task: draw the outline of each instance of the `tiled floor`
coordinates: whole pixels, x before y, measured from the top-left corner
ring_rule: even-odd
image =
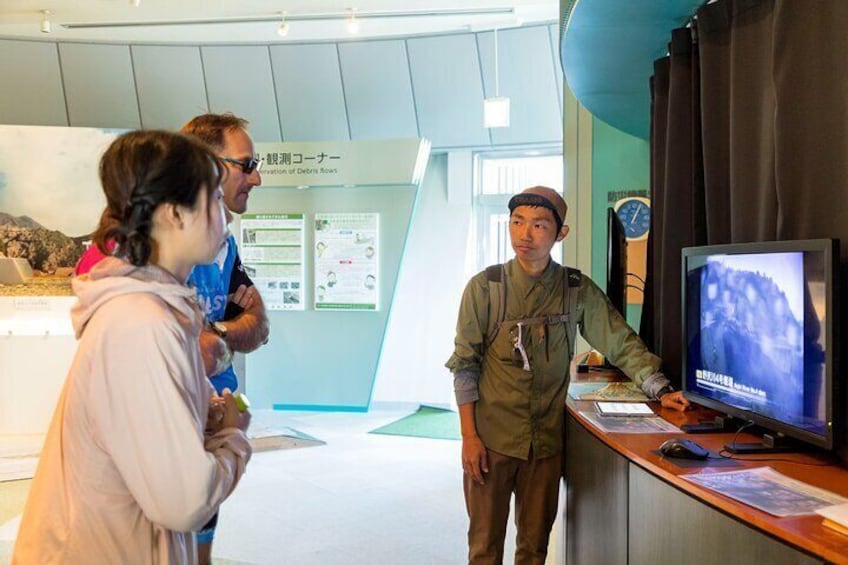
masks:
[[[223,504],[213,553],[217,564],[374,565],[460,564],[465,561],[467,520],[462,495],[459,441],[377,435],[366,432],[410,414],[415,407],[374,409],[367,413],[318,413],[257,411],[253,417],[258,424],[274,427],[289,427],[327,442],[320,446],[255,453],[247,473],[233,495]],[[0,565],[7,564],[18,517],[0,524]],[[0,483],[0,510],[13,493],[18,493],[13,505],[22,505],[21,481],[14,483]],[[512,554],[514,531],[511,525],[507,537],[507,556]]]
[[[366,414],[324,413],[272,413],[278,424],[288,426],[327,442],[322,446],[256,454],[235,494],[223,505],[214,556],[249,563],[336,564],[460,564],[465,554],[466,517],[461,492],[460,442],[368,434],[367,432],[408,414],[409,410],[373,410]]]

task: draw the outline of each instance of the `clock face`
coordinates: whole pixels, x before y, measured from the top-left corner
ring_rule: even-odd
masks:
[[[631,198],[621,201],[619,206],[616,212],[623,225],[627,239],[641,239],[646,237],[650,228],[650,208],[646,199],[638,198]]]

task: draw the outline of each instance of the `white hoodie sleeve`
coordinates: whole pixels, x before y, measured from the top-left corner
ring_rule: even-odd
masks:
[[[92,356],[92,378],[89,391],[89,412],[97,442],[110,456],[129,490],[149,520],[171,530],[180,531],[198,530],[209,520],[223,500],[231,493],[244,471],[252,450],[244,433],[234,428],[225,429],[214,436],[214,451],[207,451],[203,435],[209,399],[207,380],[203,374],[197,344],[162,304],[151,307],[134,309],[131,319],[113,320],[102,342],[103,347]]]

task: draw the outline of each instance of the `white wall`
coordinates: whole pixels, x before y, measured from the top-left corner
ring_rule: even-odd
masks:
[[[453,401],[453,377],[444,366],[452,352],[456,321],[461,295],[468,278],[465,268],[468,232],[470,227],[472,195],[470,153],[462,152],[468,159],[451,159],[451,165],[465,170],[448,172],[448,154],[433,154],[422,184],[407,243],[407,249],[400,273],[371,402],[405,402],[449,406]],[[448,179],[468,179],[464,186],[448,186]]]

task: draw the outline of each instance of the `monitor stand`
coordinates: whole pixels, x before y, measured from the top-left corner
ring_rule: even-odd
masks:
[[[781,453],[803,451],[805,448],[804,444],[794,441],[789,438],[774,435],[766,433],[760,443],[744,443],[732,442],[724,446],[726,451],[735,454]]]
[[[719,433],[733,431],[731,423],[733,418],[726,416],[717,416],[711,421],[702,421],[696,424],[687,424],[680,426],[681,430],[687,433],[692,434]]]

